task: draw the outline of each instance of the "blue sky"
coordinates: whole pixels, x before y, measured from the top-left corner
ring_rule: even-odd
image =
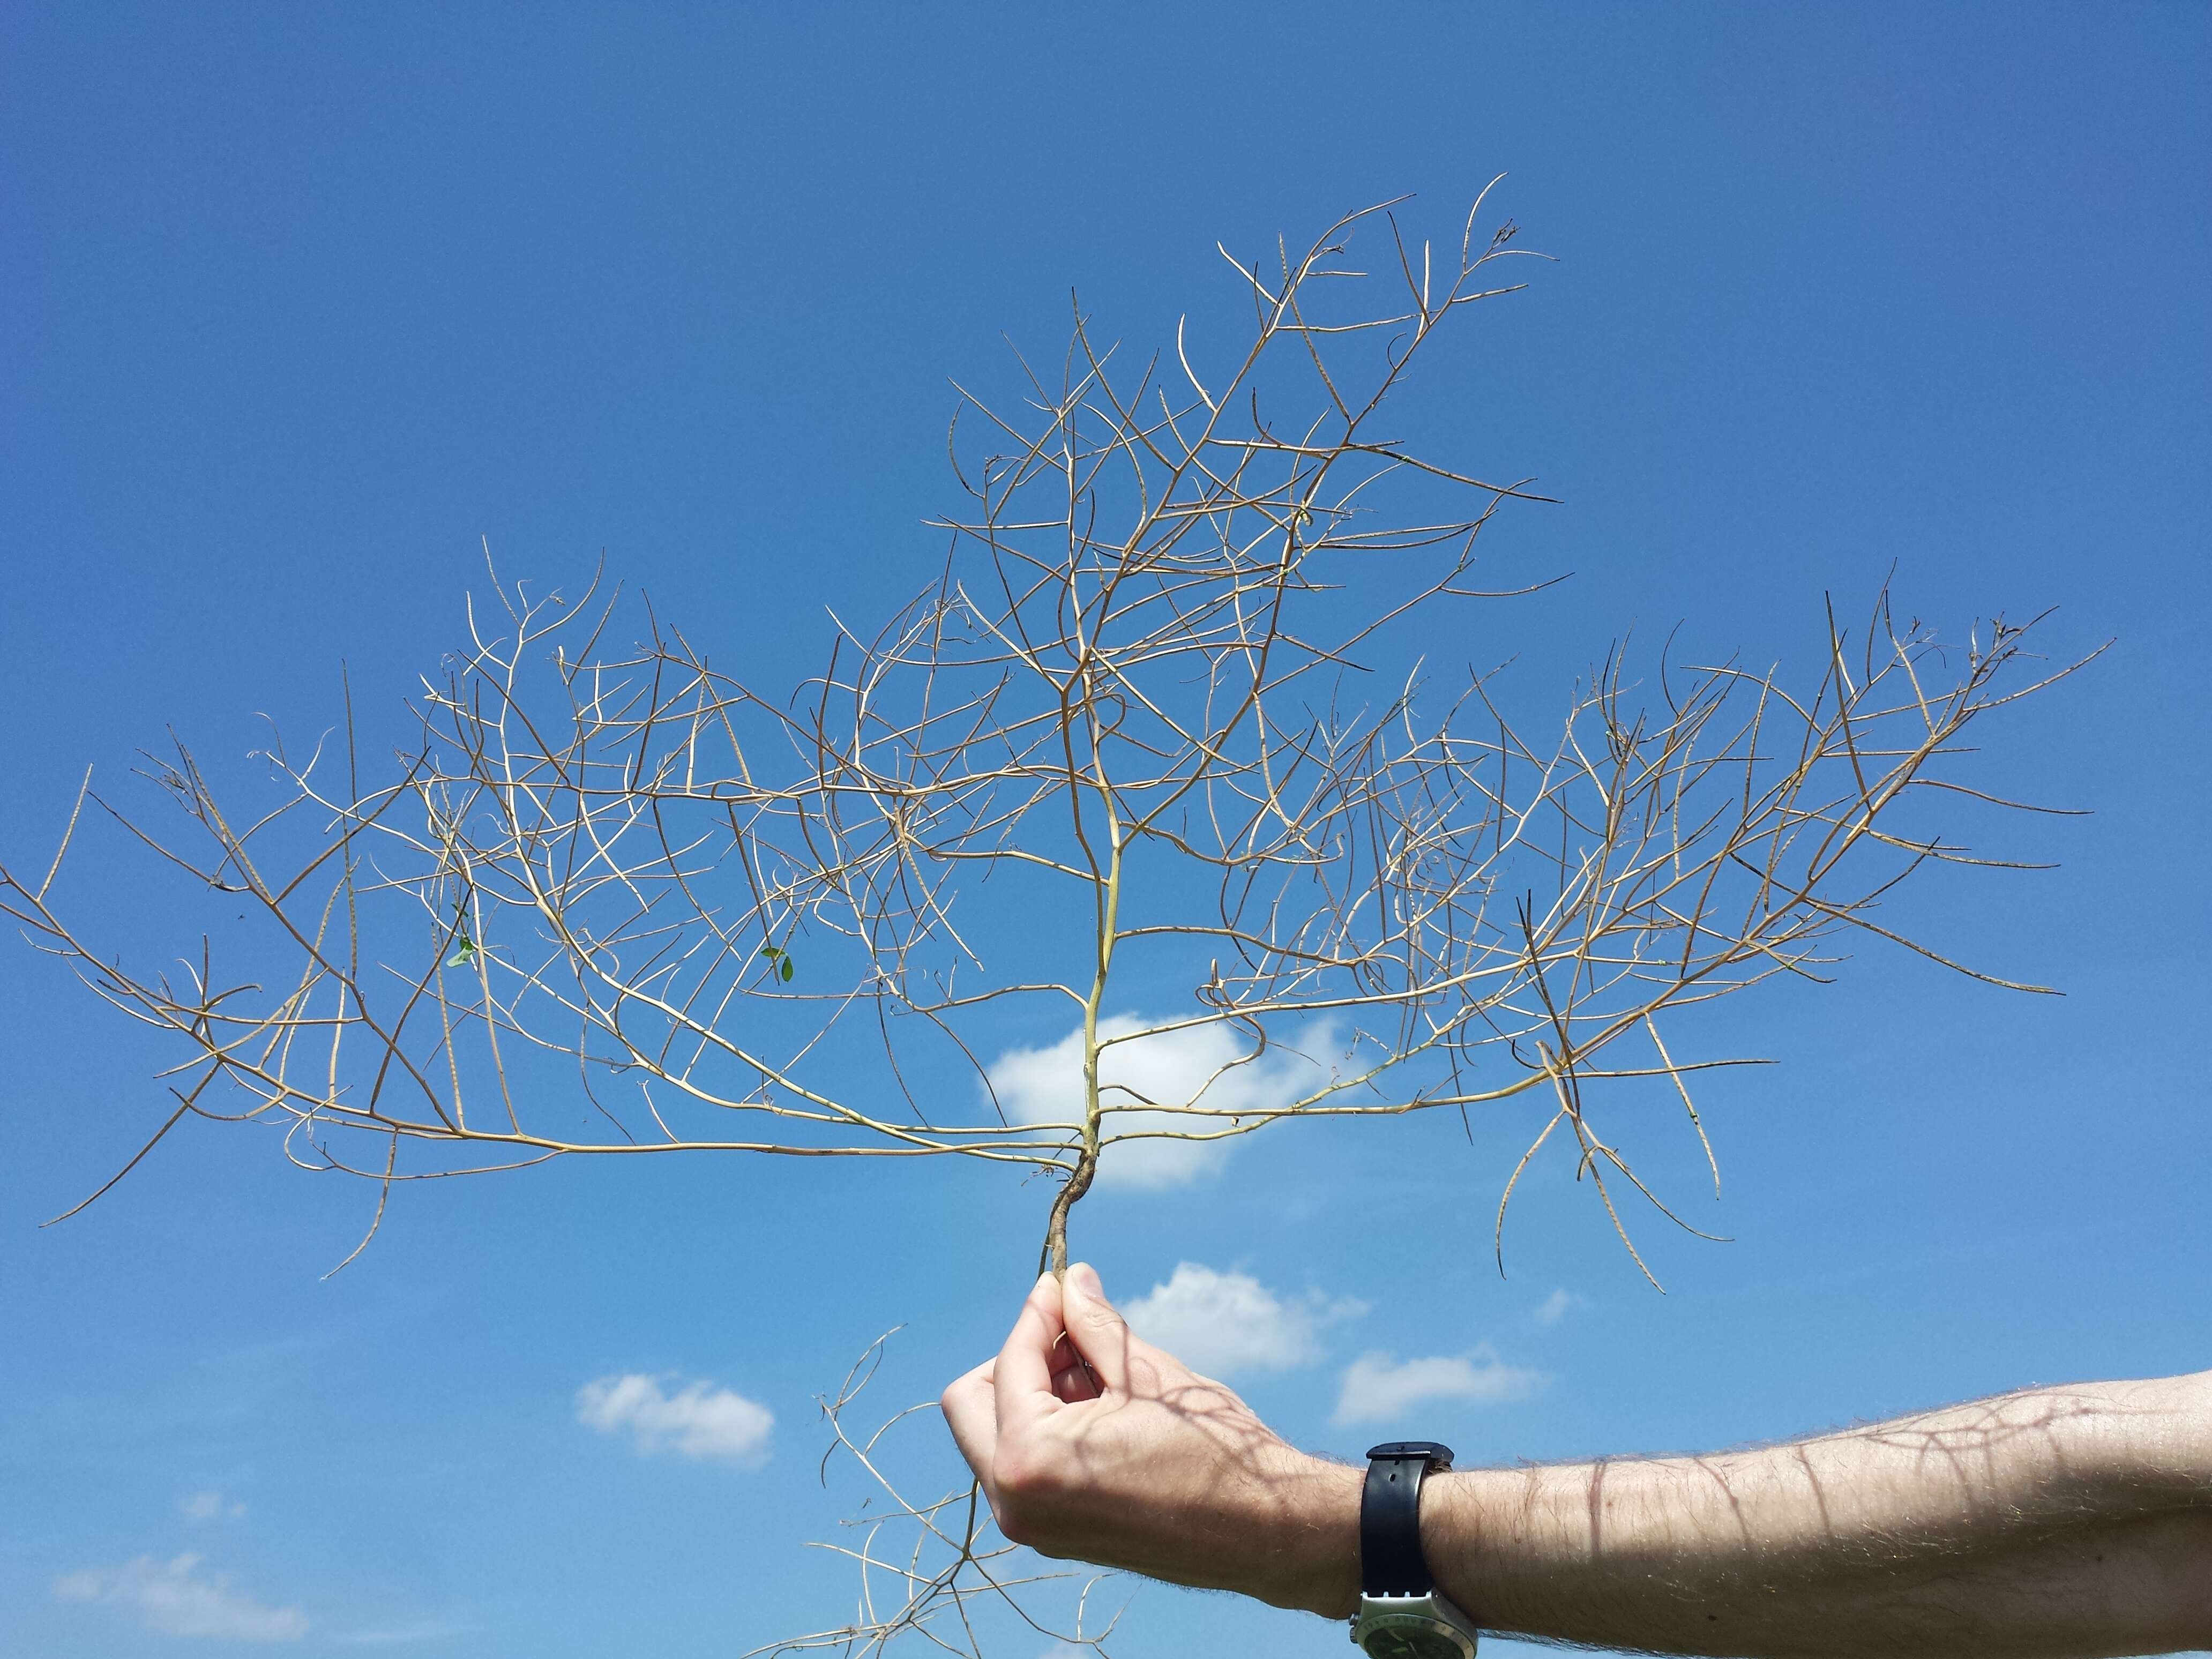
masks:
[[[1107,332],[1148,346],[1224,295],[1215,240],[1249,247],[1402,191],[1441,225],[1493,174],[1527,243],[1557,256],[1408,404],[1430,447],[1540,483],[1565,502],[1502,524],[1516,568],[1574,577],[1433,644],[1559,687],[1630,625],[1789,661],[1813,648],[1823,592],[1863,599],[1893,565],[1902,605],[1947,626],[2050,608],[2052,651],[2112,650],[1990,738],[1992,784],[2096,814],[2008,825],[2005,849],[2060,868],[1932,883],[1910,902],[1920,932],[2066,999],[2009,997],[1894,952],[1863,952],[1834,988],[1743,999],[1711,1039],[1782,1063],[1715,1080],[1704,1105],[1728,1184],[1693,1211],[1727,1245],[1642,1229],[1668,1295],[1645,1287],[1563,1162],[1531,1178],[1498,1279],[1487,1223],[1522,1122],[1275,1131],[1185,1188],[1103,1192],[1079,1212],[1079,1249],[1169,1330],[1252,1334],[1217,1361],[1287,1435],[1340,1454],[1404,1431],[1495,1460],[1733,1443],[2045,1380],[2203,1368],[2212,1271],[2203,1079],[2208,225],[2208,14],[2194,7],[1522,8],[1423,3],[1370,8],[9,8],[0,17],[0,858],[42,864],[87,762],[113,779],[170,724],[235,766],[264,711],[309,729],[334,717],[341,659],[363,704],[392,707],[457,641],[486,538],[510,572],[574,586],[597,561],[769,684],[813,665],[828,605],[888,599],[935,553],[951,378],[999,372],[1002,340],[1054,347],[1073,285]],[[823,1437],[811,1401],[882,1329],[903,1323],[872,1398],[920,1400],[995,1345],[1033,1263],[1045,1193],[990,1170],[698,1162],[553,1169],[407,1192],[362,1260],[326,1281],[368,1218],[365,1192],[291,1170],[267,1138],[201,1125],[77,1220],[38,1230],[113,1170],[160,1119],[162,1050],[23,949],[1,952],[0,1649],[58,1658],[198,1652],[725,1655],[843,1616],[851,1575],[817,1551],[858,1490],[816,1483]],[[1341,1632],[1210,1596],[1138,1594],[1115,1655],[1339,1652]],[[108,840],[64,878],[72,913],[114,950],[177,951],[194,924]],[[1696,1146],[1657,1113],[1620,1131],[1670,1191],[1696,1195]],[[926,1418],[909,1453],[922,1485],[951,1477]],[[1344,1422],[1347,1376],[1397,1415]]]

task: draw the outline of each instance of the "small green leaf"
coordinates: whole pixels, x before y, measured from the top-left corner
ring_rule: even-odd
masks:
[[[780,970],[781,978],[787,983],[794,977],[794,964],[787,954],[782,957]]]
[[[773,962],[781,957],[783,953],[780,948],[772,945],[766,945],[762,947],[757,954]]]

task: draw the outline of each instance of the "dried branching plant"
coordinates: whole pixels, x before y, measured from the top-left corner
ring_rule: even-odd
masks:
[[[181,835],[123,820],[185,877],[251,906],[264,940],[237,964],[205,945],[177,973],[147,975],[103,956],[53,908],[62,854],[37,882],[0,870],[0,905],[113,1006],[179,1042],[167,1134],[187,1116],[275,1124],[296,1163],[365,1176],[385,1199],[397,1182],[572,1157],[719,1152],[800,1157],[971,1158],[1052,1177],[1043,1262],[1065,1267],[1070,1213],[1099,1174],[1177,1148],[1194,1157],[1284,1120],[1495,1110],[1524,1094],[1538,1103],[1521,1163],[1499,1173],[1498,1233],[1521,1171],[1559,1135],[1629,1249],[1626,1192],[1665,1208],[1598,1123],[1600,1085],[1636,1078],[1671,1085],[1698,1137],[1690,1060],[1666,1041],[1681,1012],[1779,975],[1817,980],[1855,933],[1923,949],[1884,916],[1900,884],[1929,865],[1983,862],[1932,828],[1917,804],[1988,798],[1957,777],[1970,726],[2039,685],[2019,628],[1996,621],[1949,646],[1878,598],[1801,684],[1739,665],[1605,658],[1540,736],[1508,717],[1488,675],[1413,664],[1396,641],[1437,637],[1433,613],[1497,594],[1476,563],[1491,520],[1530,490],[1417,456],[1383,422],[1391,395],[1438,334],[1509,283],[1514,226],[1485,229],[1480,201],[1443,253],[1402,236],[1388,205],[1347,216],[1304,252],[1231,265],[1253,320],[1241,349],[1127,362],[1076,314],[1066,354],[1010,402],[963,392],[950,447],[963,497],[932,580],[888,620],[837,617],[825,666],[793,696],[771,694],[713,660],[696,636],[598,591],[572,603],[492,578],[497,601],[412,707],[412,742],[368,779],[351,718],[310,754],[270,744],[277,799],[247,812],[226,802],[182,743],[151,769],[184,817]],[[976,1652],[965,1598],[1003,1582],[970,1492],[894,1508],[922,1540],[891,1572],[898,1593],[814,1643],[871,1655],[902,1632]],[[1027,1057],[1060,1068],[1050,1110],[988,1057],[1043,1030],[1060,1041]],[[1349,265],[1355,234],[1381,255],[1373,273]]]

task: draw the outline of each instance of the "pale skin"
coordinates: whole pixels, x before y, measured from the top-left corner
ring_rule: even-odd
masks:
[[[1463,1471],[1430,1478],[1420,1511],[1424,1549],[1441,1589],[1489,1632],[1667,1653],[1748,1656],[2005,1656],[2009,1659],[2135,1655],[2212,1647],[2212,1370],[2179,1377],[2041,1388],[1779,1445],[1709,1455]],[[1036,1281],[1001,1352],[945,1390],[943,1411],[1006,1535],[1037,1550],[1340,1619],[1357,1607],[1360,1469],[1303,1453],[1271,1431],[1235,1394],[1130,1333],[1086,1264]]]

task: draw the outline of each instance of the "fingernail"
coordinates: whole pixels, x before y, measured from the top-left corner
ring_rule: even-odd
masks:
[[[1103,1283],[1096,1269],[1086,1262],[1075,1264],[1069,1268],[1069,1276],[1076,1280],[1078,1288],[1085,1294],[1104,1300]]]

